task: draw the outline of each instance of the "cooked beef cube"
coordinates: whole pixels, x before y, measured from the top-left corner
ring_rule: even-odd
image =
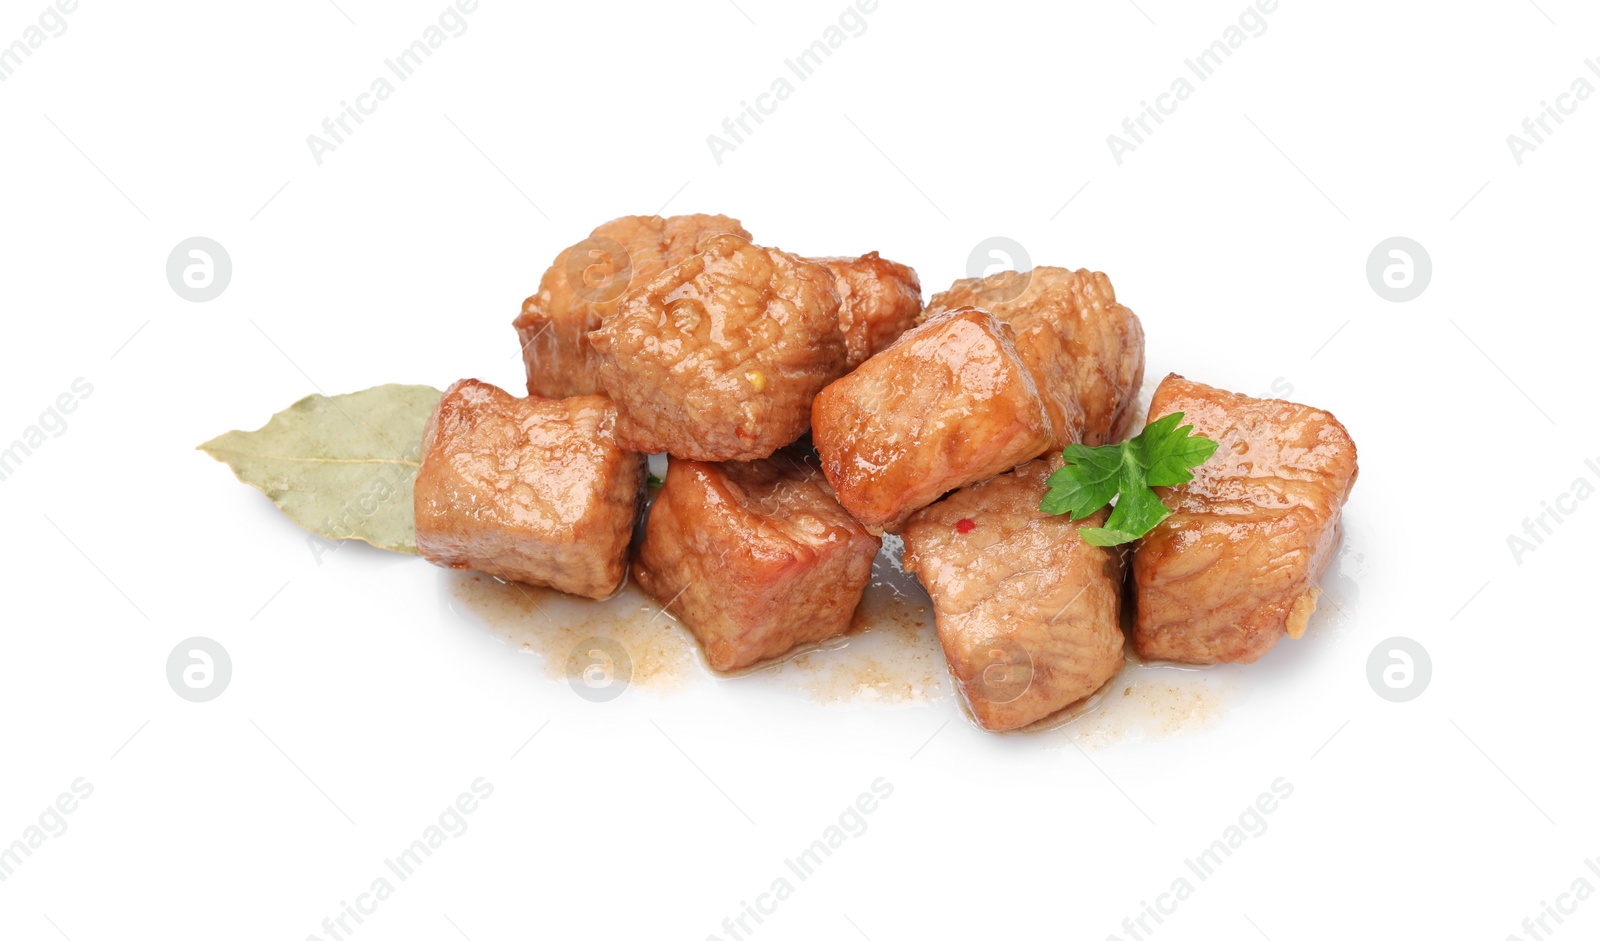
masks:
[[[1053,463],[1040,458],[1006,474],[964,488],[912,516],[904,528],[904,569],[915,574],[933,598],[936,630],[950,668],[974,716],[984,728],[999,731],[1024,727],[1094,693],[1117,673],[1123,662],[1123,636],[1119,622],[1124,567],[1119,549],[1092,546],[1079,536],[1080,528],[1104,525],[1105,509],[1077,522],[1039,511]]]
[[[1157,388],[1148,414],[1151,421],[1177,411],[1199,433],[1221,443],[1211,460],[1195,469],[1193,481],[1161,491],[1164,504],[1175,512],[1144,537],[1132,560],[1136,595],[1135,647],[1143,657],[1192,663],[1253,662],[1270,650],[1284,634],[1297,638],[1303,635],[1320,593],[1318,583],[1339,541],[1341,510],[1358,474],[1356,448],[1345,428],[1329,412],[1285,401],[1250,398],[1170,375]]]
[[[1131,429],[1144,370],[1144,334],[1136,314],[1117,302],[1108,276],[1098,272],[1041,267],[1025,273],[1003,272],[989,277],[956,281],[949,291],[934,296],[924,317],[967,305],[987,308],[1014,330],[1017,351],[1033,373],[1049,408],[1057,447],[1078,441],[1091,446],[1124,440]]]
[[[1050,420],[1036,385],[1001,323],[985,310],[964,308],[939,315],[904,334],[897,342],[821,392],[812,408],[812,436],[828,479],[846,510],[871,529],[892,532],[913,512],[962,485],[1002,473],[1043,453],[1052,442]]]
[[[830,269],[778,250],[758,247],[737,236],[719,236],[704,243],[702,251],[635,289],[589,338],[599,359],[599,381],[618,406],[617,440],[629,449],[706,461],[749,460],[766,457],[803,436],[809,424],[811,403],[818,391],[847,370],[844,338],[837,321],[839,301]]]
[[[627,216],[599,225],[586,239],[562,251],[542,277],[538,293],[526,299],[520,315],[513,321],[522,347],[530,394],[553,398],[600,393],[596,365],[586,334],[597,328],[630,288],[640,285],[699,251],[700,242],[716,234],[735,234],[749,240],[750,236],[737,221],[721,215]]]
[[[730,671],[845,632],[868,581],[880,541],[842,510],[820,472],[793,449],[769,459],[743,463],[705,463],[672,457],[663,486],[652,507],[633,571],[639,584],[685,623],[701,643],[712,668]]]
[[[461,380],[448,389],[425,427],[421,466],[415,481],[416,541],[420,554],[431,562],[453,568],[466,568],[595,599],[611,595],[625,579],[629,541],[642,503],[646,478],[645,457],[620,448],[614,439],[615,407],[601,395],[561,399],[517,398],[492,385],[475,380]]]
[[[915,271],[909,267],[882,258],[874,251],[858,258],[834,257],[807,259],[826,265],[836,276],[835,288],[841,299],[838,317],[847,348],[848,366],[852,369],[886,347],[915,324],[922,310],[921,285]]]

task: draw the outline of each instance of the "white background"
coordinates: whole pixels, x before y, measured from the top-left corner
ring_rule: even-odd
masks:
[[[0,269],[6,289],[0,442],[10,442],[79,376],[95,391],[0,489],[5,564],[0,672],[0,843],[14,840],[79,776],[94,793],[0,888],[0,938],[306,938],[479,776],[496,788],[457,836],[356,931],[355,938],[728,937],[722,927],[878,777],[895,790],[857,835],[753,933],[762,938],[1113,937],[1278,777],[1295,790],[1254,837],[1157,928],[1155,938],[1505,938],[1565,891],[1600,851],[1592,753],[1597,619],[1592,600],[1600,501],[1588,500],[1537,551],[1514,560],[1506,539],[1600,460],[1593,391],[1598,101],[1589,100],[1519,166],[1504,140],[1600,57],[1600,15],[1578,0],[1314,4],[1289,0],[1120,167],[1105,141],[1237,18],[1244,0],[953,4],[888,0],[720,166],[705,141],[837,18],[844,0],[482,5],[449,40],[319,167],[305,140],[435,19],[444,2],[85,3],[0,88]],[[756,683],[702,681],[675,697],[639,691],[596,706],[490,635],[442,616],[440,572],[415,559],[352,547],[316,563],[301,531],[193,446],[230,427],[253,428],[305,393],[476,376],[516,389],[522,377],[509,322],[553,255],[609,217],[662,210],[737,215],[762,242],[809,254],[879,251],[917,267],[929,294],[962,275],[976,243],[999,234],[1024,244],[1035,263],[1104,269],[1147,328],[1150,366],[1254,394],[1281,380],[1349,426],[1362,457],[1341,563],[1349,618],[1232,675],[1228,713],[1203,730],[1081,746],[1067,735],[991,737],[959,719],[953,704],[820,706]],[[195,634],[217,638],[233,655],[233,685],[208,705],[180,700],[163,672],[172,645]],[[1432,285],[1409,304],[1380,300],[1364,275],[1368,252],[1394,234],[1418,239],[1433,258]],[[235,273],[218,300],[187,303],[165,281],[167,253],[194,234],[226,245]],[[1434,680],[1415,702],[1395,706],[1368,688],[1367,654],[1396,634],[1430,650]],[[21,37],[45,0],[0,3],[0,43]],[[1556,935],[1600,932],[1600,901],[1588,900]]]

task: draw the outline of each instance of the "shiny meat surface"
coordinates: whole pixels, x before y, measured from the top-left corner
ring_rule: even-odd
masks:
[[[734,234],[750,239],[738,221],[721,215],[627,216],[599,225],[588,238],[562,251],[544,274],[538,292],[525,301],[520,315],[513,321],[522,349],[530,394],[553,398],[600,393],[594,358],[587,337],[617,305],[623,295],[697,252],[701,242],[714,234]]]
[[[922,309],[921,285],[915,271],[907,266],[881,258],[876,251],[856,258],[834,257],[808,259],[825,265],[836,275],[835,288],[840,297],[839,324],[845,336],[849,368],[855,368],[871,356],[885,348],[916,323]]]
[[[872,561],[881,543],[841,509],[819,471],[790,449],[764,461],[718,464],[671,458],[665,483],[652,508],[634,567],[637,583],[683,621],[699,640],[712,667],[729,671],[779,655],[798,645],[819,641],[845,632],[871,574]]]
[[[1135,419],[1136,402],[1144,372],[1144,334],[1136,314],[1116,301],[1113,287],[1104,273],[1039,266],[1028,273],[1003,272],[984,278],[961,280],[931,299],[926,316],[968,305],[986,308],[1011,326],[1019,354],[1035,376],[1050,412],[1057,447],[1080,440],[1090,446],[1125,440]]]
[[[601,395],[557,400],[518,398],[479,380],[462,380],[447,390],[425,428],[422,463],[415,482],[416,543],[423,558],[446,567],[475,569],[496,576],[593,598],[607,597],[620,586],[626,573],[627,551],[643,497],[646,458],[619,448],[614,439],[615,408]]]
[[[1143,657],[1193,663],[1254,662],[1285,636],[1300,637],[1318,600],[1318,583],[1339,541],[1341,510],[1358,474],[1356,446],[1343,426],[1326,411],[1283,401],[1250,398],[1170,375],[1158,387],[1149,410],[1150,421],[1180,410],[1197,433],[1221,442],[1219,449],[1188,484],[1163,489],[1163,502],[1175,512],[1142,539],[1133,558],[1137,613],[1133,643]]]
[[[749,460],[765,457],[806,433],[813,397],[847,369],[845,343],[837,321],[839,301],[830,269],[778,250],[755,246],[741,238],[722,235],[703,244],[704,251],[661,274],[625,297],[616,311],[589,338],[599,358],[599,382],[618,405],[617,440],[632,450],[708,461]]]
[[[913,512],[960,486],[1007,471],[1047,450],[1052,440],[1049,418],[1034,382],[1002,325],[987,311],[966,307],[937,316],[903,335],[895,344],[822,391],[812,407],[812,435],[828,479],[845,508],[871,529],[893,531]]]
[[[1119,622],[1123,567],[1119,549],[1092,546],[1080,539],[1079,528],[1104,524],[1105,509],[1079,522],[1041,512],[1037,507],[1047,489],[1050,462],[1041,458],[999,477],[967,487],[915,514],[904,527],[904,568],[918,577],[933,599],[937,632],[950,668],[974,716],[984,728],[1000,731],[1024,727],[1094,693],[1118,672],[1123,662],[1123,635]]]

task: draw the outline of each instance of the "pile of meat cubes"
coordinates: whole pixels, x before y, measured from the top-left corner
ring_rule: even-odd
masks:
[[[1232,394],[1170,374],[1156,390],[1148,420],[1176,411],[1221,447],[1190,483],[1162,492],[1172,515],[1134,547],[1094,547],[1078,531],[1105,523],[1106,509],[1078,522],[1038,510],[1064,445],[1118,443],[1134,433],[1144,368],[1144,330],[1102,273],[1046,267],[959,281],[924,305],[916,272],[879,256],[807,258],[755,244],[739,222],[720,215],[618,218],[559,255],[515,322],[528,372],[526,399],[470,378],[450,387],[427,426],[415,495],[417,547],[429,561],[600,599],[633,578],[695,634],[714,670],[737,670],[847,631],[886,532],[904,539],[903,565],[928,589],[948,665],[979,724],[997,731],[1025,727],[1097,691],[1123,665],[1125,573],[1132,567],[1133,647],[1143,657],[1192,663],[1254,662],[1285,634],[1300,637],[1317,602],[1319,580],[1338,541],[1340,512],[1356,476],[1355,445],[1334,416],[1311,407]],[[638,540],[633,537],[647,505],[646,455],[666,452],[669,467]]]

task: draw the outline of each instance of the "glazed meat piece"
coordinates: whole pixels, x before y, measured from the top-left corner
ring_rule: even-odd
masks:
[[[719,236],[703,244],[704,250],[632,291],[590,338],[599,360],[599,381],[618,406],[617,440],[629,449],[706,461],[749,460],[766,457],[802,436],[808,428],[811,403],[817,392],[847,369],[844,339],[837,322],[839,300],[830,269],[778,250],[758,247],[736,236]]]
[[[520,315],[513,321],[522,348],[530,394],[554,398],[598,393],[600,389],[587,333],[599,327],[604,316],[614,312],[621,297],[632,287],[642,284],[697,252],[701,242],[713,235],[730,234],[751,238],[738,221],[721,215],[627,216],[600,225],[587,238],[561,252],[543,276],[538,293],[526,299]]]
[[[966,305],[984,307],[1011,326],[1019,354],[1034,374],[1050,412],[1058,448],[1079,440],[1090,446],[1125,440],[1135,419],[1136,399],[1144,377],[1144,336],[1140,322],[1133,312],[1117,302],[1110,280],[1100,272],[1041,267],[1025,273],[1003,272],[989,277],[956,281],[950,290],[932,297],[926,316]]]
[[[1053,439],[1049,417],[1031,374],[1022,362],[1005,329],[987,310],[964,308],[939,315],[908,332],[886,350],[822,391],[812,407],[812,435],[827,477],[845,508],[872,530],[895,532],[908,515],[955,488],[1006,471],[1047,451]]]
[[[493,575],[593,598],[604,598],[619,588],[626,574],[627,552],[645,489],[645,457],[619,448],[614,439],[615,407],[601,395],[561,399],[517,398],[492,385],[475,380],[461,380],[447,390],[425,427],[421,466],[415,481],[416,544],[422,557],[446,567],[475,569]]]
[[[854,369],[871,356],[885,348],[916,323],[922,309],[921,286],[915,271],[909,267],[881,258],[876,251],[856,258],[834,257],[807,259],[825,265],[836,275],[835,288],[841,299],[838,317],[840,328],[844,332],[849,368]]]
[[[1133,643],[1143,657],[1192,663],[1253,662],[1270,650],[1284,634],[1300,638],[1317,603],[1319,581],[1339,541],[1341,510],[1358,474],[1356,447],[1344,427],[1326,411],[1284,401],[1251,398],[1169,375],[1159,385],[1149,409],[1150,420],[1180,411],[1198,433],[1221,443],[1213,457],[1194,471],[1194,480],[1174,488],[1162,488],[1163,503],[1175,512],[1144,537],[1133,558],[1137,613]]]
[[[685,623],[701,643],[712,668],[730,671],[845,632],[867,583],[880,542],[841,508],[819,471],[791,449],[764,461],[718,464],[671,458],[665,482],[651,510],[633,571],[639,584]]]
[[[1041,458],[999,477],[967,487],[914,515],[905,526],[903,568],[915,574],[933,598],[937,633],[951,671],[977,721],[986,729],[1000,731],[1024,727],[1094,693],[1117,673],[1123,662],[1123,635],[1119,624],[1123,563],[1118,549],[1092,546],[1080,537],[1079,528],[1104,525],[1105,509],[1079,522],[1039,511],[1052,463]]]

